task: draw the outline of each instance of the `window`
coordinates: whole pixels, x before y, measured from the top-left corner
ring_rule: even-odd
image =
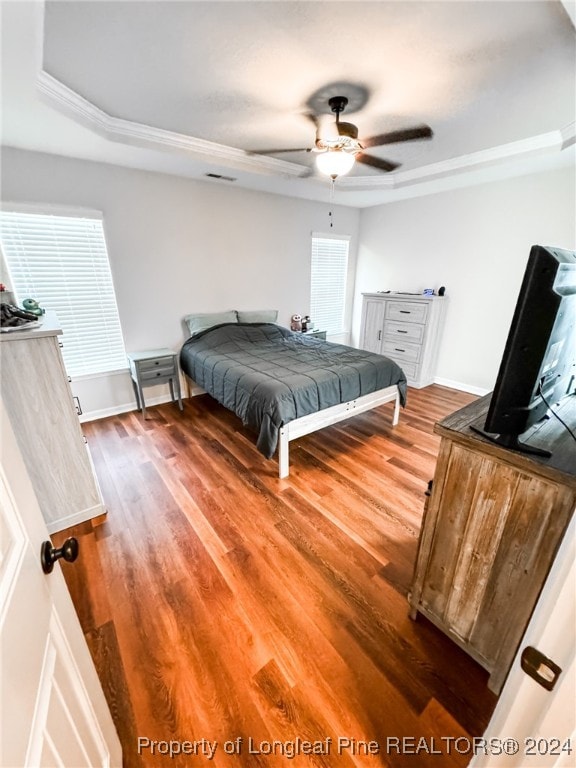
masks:
[[[45,310],[55,310],[63,331],[63,357],[68,374],[72,377],[89,374],[97,374],[126,368],[126,356],[102,224],[102,219],[2,211],[0,215],[0,239],[14,290],[20,302],[27,298],[35,298]]]
[[[313,233],[312,238],[311,283],[311,317],[316,329],[325,330],[329,334],[338,334],[344,331],[344,325],[348,263],[349,238],[342,236],[335,236]]]

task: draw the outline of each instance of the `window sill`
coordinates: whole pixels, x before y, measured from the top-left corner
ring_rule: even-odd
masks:
[[[116,376],[120,375],[129,374],[129,367],[119,369],[96,373],[76,375],[70,377],[72,382],[81,381],[86,381],[94,379],[100,379],[104,377],[112,376]]]

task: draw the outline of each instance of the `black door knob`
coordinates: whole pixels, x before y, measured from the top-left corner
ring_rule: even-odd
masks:
[[[77,559],[79,551],[79,545],[76,538],[68,538],[60,548],[53,548],[51,541],[43,541],[41,548],[41,558],[42,570],[46,575],[52,572],[54,564],[57,560],[62,558],[68,562],[73,562]]]

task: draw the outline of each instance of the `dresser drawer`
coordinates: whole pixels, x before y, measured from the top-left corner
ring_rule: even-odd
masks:
[[[413,382],[417,379],[418,369],[418,365],[415,363],[406,362],[402,360],[395,360],[400,366],[404,372],[408,381],[413,381]]]
[[[428,307],[425,303],[409,302],[401,302],[392,301],[387,302],[386,315],[386,320],[394,320],[411,323],[418,323],[423,324],[426,320]]]
[[[403,339],[410,342],[417,343],[421,343],[424,335],[424,326],[414,323],[399,322],[387,321],[384,326],[384,333],[390,340],[395,339]]]
[[[360,333],[360,341],[362,348],[387,356],[403,368],[411,387],[420,388],[433,384],[436,374],[436,364],[447,302],[445,296],[430,296],[422,294],[400,293],[363,293],[362,318]]]
[[[419,362],[421,348],[420,345],[411,343],[405,343],[399,340],[393,340],[385,339],[383,344],[382,353],[387,356],[391,357],[398,361]]]

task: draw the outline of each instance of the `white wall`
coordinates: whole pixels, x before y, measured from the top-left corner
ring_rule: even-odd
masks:
[[[333,209],[334,232],[351,235],[350,304],[354,298],[353,344],[358,340],[362,291],[389,290],[416,291],[445,284],[449,299],[447,320],[439,360],[438,379],[474,390],[489,390],[493,386],[530,246],[537,243],[576,248],[574,169],[557,170],[440,193],[361,210],[248,191],[219,184],[4,148],[2,152],[2,196],[5,201],[87,207],[102,210],[126,347],[129,351],[164,346],[179,349],[185,335],[180,321],[187,312],[238,309],[279,308],[279,322],[288,324],[291,313],[309,311],[310,232],[329,230],[328,210]],[[133,394],[127,373],[73,383],[86,412],[103,412],[133,405]],[[147,401],[166,394],[164,389],[147,389]],[[358,250],[355,288],[356,245]]]
[[[244,190],[223,183],[193,180],[90,162],[5,148],[2,152],[2,197],[4,201],[86,207],[102,211],[121,322],[128,352],[165,346],[178,350],[185,336],[181,322],[184,314],[235,309],[279,309],[279,323],[288,325],[292,313],[309,313],[311,231],[329,231],[329,210],[333,210],[334,232],[351,235],[350,260],[350,307],[352,303],[359,210]],[[74,383],[74,391],[80,395],[85,412],[103,412],[134,402],[129,377],[125,374]],[[147,401],[164,392],[162,388],[146,389]]]
[[[425,288],[445,286],[449,302],[437,373],[438,379],[471,389],[489,391],[493,387],[530,248],[534,244],[554,245],[570,249],[576,248],[575,215],[576,206],[574,169],[566,168],[422,197],[363,210],[361,214],[354,313],[353,340],[358,340],[362,292],[382,290],[421,291]]]

